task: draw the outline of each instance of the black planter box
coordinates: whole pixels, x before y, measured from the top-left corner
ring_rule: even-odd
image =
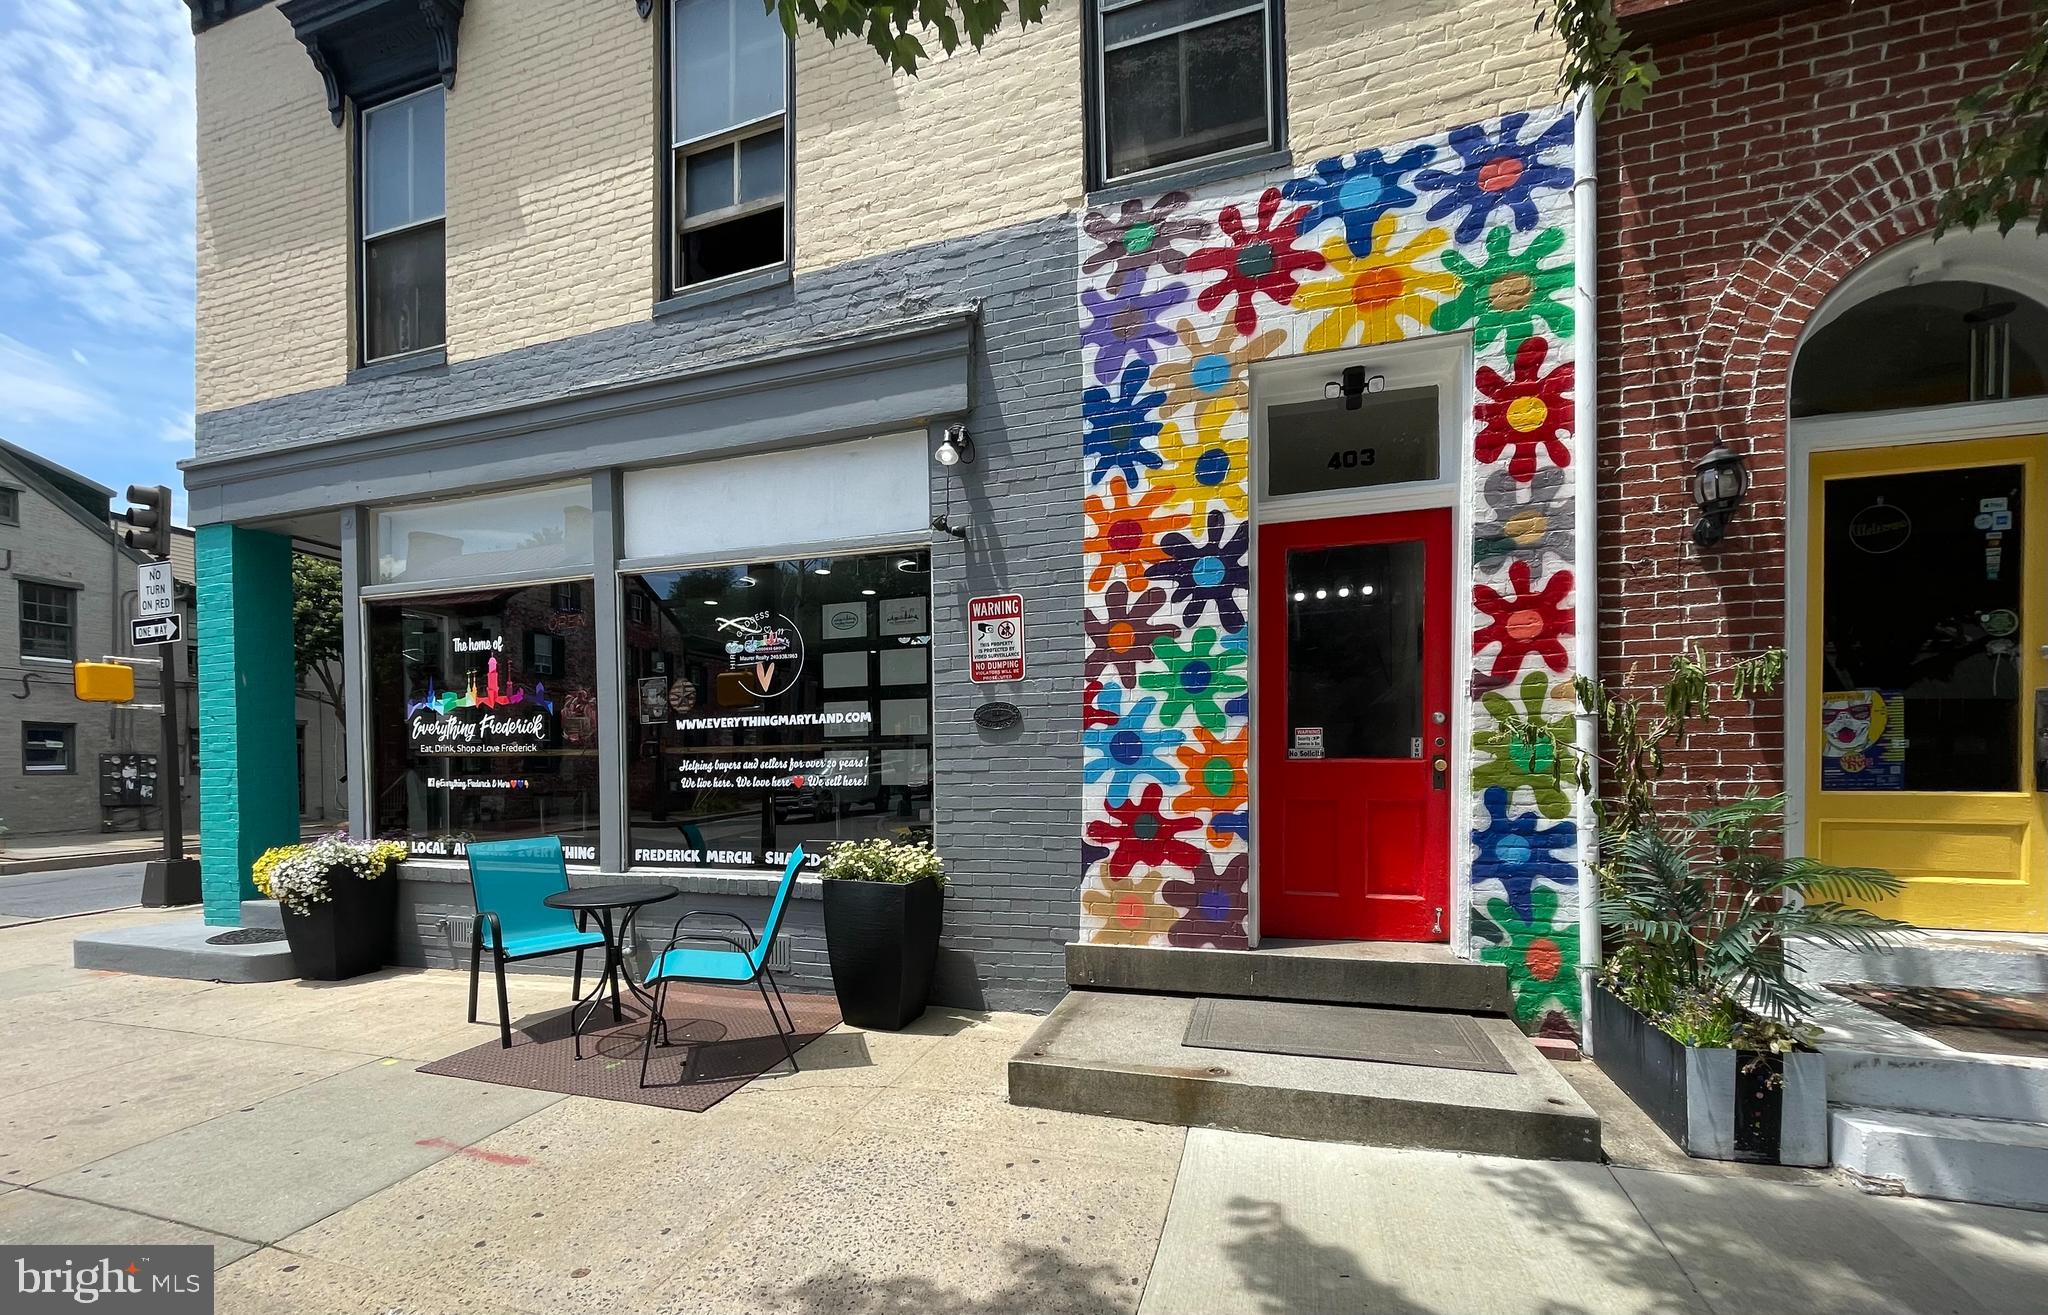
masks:
[[[931,985],[941,923],[942,893],[938,883],[929,878],[908,884],[832,879],[823,882],[823,911],[830,968],[842,1016],[849,1025],[894,1031],[917,1019],[925,1009]]]
[[[1693,1157],[1818,1166],[1828,1164],[1824,1058],[1812,1050],[1765,1056],[1760,1063],[1749,1052],[1685,1046],[1661,1031],[1631,1006],[1599,986],[1590,995],[1590,1051],[1598,1067],[1681,1148]]]
[[[394,870],[370,881],[359,877],[350,869],[334,868],[327,875],[332,897],[300,915],[287,908],[280,911],[298,977],[307,980],[331,981],[348,979],[381,969],[391,961],[395,932],[398,881]]]

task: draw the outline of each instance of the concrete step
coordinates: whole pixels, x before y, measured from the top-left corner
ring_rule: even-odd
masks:
[[[1372,1145],[1439,1149],[1540,1159],[1597,1160],[1600,1154],[1599,1118],[1508,1018],[1481,1017],[1478,1025],[1515,1071],[1509,1074],[1190,1047],[1181,1044],[1197,1001],[1190,996],[1083,990],[1070,993],[1009,1063],[1009,1091],[1012,1104],[1159,1123]]]
[[[2048,992],[2048,935],[1934,932],[1915,937],[1891,952],[1861,953],[1798,942],[1789,948],[1799,964],[1799,978],[1816,984],[1853,983],[1946,987],[2006,993]]]
[[[1837,1105],[1829,1110],[1831,1142],[1835,1164],[1878,1188],[1914,1196],[2048,1211],[2048,1124],[1936,1115]]]
[[[1970,1054],[1901,1053],[1824,1048],[1830,1102],[1844,1105],[2021,1122],[2048,1124],[2048,1061]]]
[[[1512,998],[1504,966],[1460,960],[1444,945],[1382,942],[1270,942],[1253,951],[1121,946],[1069,943],[1066,948],[1069,985],[1077,989],[1272,999],[1430,1009],[1464,1013],[1510,1015]]]
[[[265,928],[282,930],[283,924],[280,904],[272,899],[242,900],[240,906],[240,921],[243,928]]]
[[[75,967],[144,975],[238,983],[289,980],[297,976],[289,946],[284,940],[244,945],[211,945],[210,938],[237,929],[207,925],[195,919],[89,932],[73,939]]]

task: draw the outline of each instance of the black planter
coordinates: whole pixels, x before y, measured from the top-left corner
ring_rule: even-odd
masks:
[[[1590,995],[1589,1035],[1594,1063],[1689,1155],[1704,1158],[1818,1166],[1827,1164],[1825,1060],[1818,1052],[1807,1050],[1762,1057],[1729,1049],[1686,1046],[1665,1034],[1634,1008],[1599,986]]]
[[[302,915],[282,908],[282,921],[300,979],[327,981],[344,980],[381,969],[390,961],[394,942],[398,881],[393,870],[374,880],[364,880],[346,868],[333,868],[327,874],[332,896]]]
[[[941,923],[942,893],[937,882],[929,878],[908,884],[833,879],[823,882],[823,910],[830,967],[841,1014],[847,1023],[864,1028],[896,1031],[917,1018],[925,1009],[931,985]]]

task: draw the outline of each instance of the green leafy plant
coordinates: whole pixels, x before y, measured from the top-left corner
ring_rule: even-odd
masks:
[[[318,683],[339,718],[344,714],[344,696],[340,681],[343,647],[342,618],[344,614],[340,565],[333,560],[300,553],[292,558],[295,673],[302,687],[309,677]]]
[[[2044,177],[2048,179],[2048,0],[2034,0],[2031,39],[2019,49],[2012,63],[1987,85],[1963,98],[1954,112],[1958,125],[1965,130],[1966,144],[1957,164],[1956,180],[1939,207],[1937,232],[1957,226],[1972,230],[1987,220],[1995,222],[2000,235],[2008,234],[2031,213],[2036,213],[2036,232],[2048,234],[2048,209],[2041,208]]]
[[[840,842],[829,849],[820,868],[820,877],[827,880],[852,880],[899,884],[909,884],[928,878],[944,886],[943,861],[928,844],[917,841],[897,841],[881,838],[864,840]]]
[[[1614,945],[1602,973],[1608,988],[1678,1040],[1693,1044],[1776,1050],[1803,1036],[1820,995],[1796,980],[1795,946],[1808,944],[1855,951],[1887,950],[1911,928],[1857,905],[1899,893],[1903,884],[1891,873],[1782,855],[1783,795],[1751,795],[1690,814],[1680,821],[1644,824],[1625,836],[1602,874],[1601,923]]]
[[[367,881],[380,878],[390,865],[406,858],[407,845],[394,841],[355,841],[342,831],[312,842],[273,847],[258,857],[252,866],[252,880],[259,892],[297,914],[307,914],[314,905],[332,900],[331,873],[339,868]]]
[[[1596,116],[1604,114],[1611,101],[1618,101],[1624,111],[1639,109],[1660,75],[1647,46],[1628,46],[1610,0],[1543,0],[1547,11],[1538,13],[1538,28],[1548,19],[1564,45],[1564,65],[1559,78],[1559,87],[1569,92],[1590,91]]]
[[[789,36],[795,37],[799,23],[816,29],[834,43],[844,36],[861,36],[891,68],[915,75],[920,62],[930,57],[923,39],[936,39],[944,52],[950,54],[964,43],[979,51],[1011,12],[1010,0],[763,0],[766,10],[777,15]],[[1042,21],[1046,0],[1015,0],[1015,23],[1020,28]]]

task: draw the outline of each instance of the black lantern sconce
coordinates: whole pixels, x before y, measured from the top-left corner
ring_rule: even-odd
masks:
[[[1700,516],[1692,531],[1693,542],[1701,548],[1712,548],[1722,540],[1726,523],[1740,505],[1748,489],[1748,478],[1743,456],[1720,442],[1694,467],[1693,494]]]

